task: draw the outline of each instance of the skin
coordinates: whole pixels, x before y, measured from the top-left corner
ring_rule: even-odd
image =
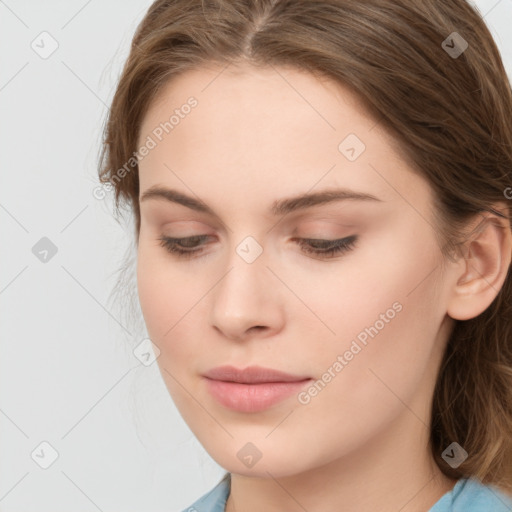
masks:
[[[157,184],[199,198],[215,212],[214,216],[161,199],[142,200],[137,272],[139,299],[150,338],[160,351],[157,361],[168,390],[189,427],[217,463],[233,474],[226,511],[275,511],[418,512],[427,510],[457,482],[444,476],[432,460],[428,444],[431,399],[445,344],[455,319],[471,318],[487,308],[503,284],[511,253],[510,231],[498,229],[499,220],[487,223],[465,258],[445,262],[435,238],[431,187],[405,161],[388,133],[367,114],[355,95],[343,86],[294,69],[257,69],[246,64],[225,68],[212,65],[184,73],[168,84],[145,115],[139,136],[140,147],[155,128],[193,95],[199,103],[139,164],[141,194]],[[208,393],[202,373],[226,363],[241,368],[254,364],[319,379],[365,327],[372,325],[397,301],[403,307],[308,404],[301,404],[295,395],[257,414],[227,410]],[[281,216],[270,215],[267,210],[278,199],[341,187],[375,195],[380,201],[339,200]],[[331,259],[307,254],[294,240],[298,238],[337,239],[357,234],[356,247]],[[160,245],[159,236],[185,237],[210,234],[201,254],[183,260]],[[367,149],[352,163],[337,148],[350,132],[363,141]],[[246,236],[253,236],[264,251],[253,263],[246,263],[235,250]],[[260,460],[249,469],[236,454],[249,441],[263,454]]]

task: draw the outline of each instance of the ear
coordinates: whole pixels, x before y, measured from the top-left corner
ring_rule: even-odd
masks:
[[[504,282],[508,272],[512,256],[512,233],[508,219],[486,211],[479,215],[472,225],[472,230],[462,250],[464,260],[455,267],[455,283],[452,288],[448,303],[447,314],[455,320],[467,320],[475,317],[487,309],[499,292]],[[492,207],[498,211],[507,212],[507,205],[499,210],[499,204]]]

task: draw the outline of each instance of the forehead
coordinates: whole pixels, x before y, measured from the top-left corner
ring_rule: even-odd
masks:
[[[200,105],[201,117],[212,116],[221,114],[226,123],[243,118],[247,127],[253,127],[255,121],[260,128],[271,119],[276,123],[280,121],[310,121],[317,130],[335,131],[340,127],[339,109],[345,110],[345,120],[350,122],[353,128],[362,118],[373,125],[375,121],[366,108],[361,98],[348,87],[320,74],[312,74],[293,67],[255,67],[248,64],[236,64],[223,65],[211,63],[198,68],[186,71],[169,80],[153,100],[143,120],[141,135],[160,122],[162,118],[168,118],[170,113],[186,103],[188,98],[194,96]],[[280,108],[271,108],[278,103]]]
[[[380,177],[378,170],[396,180],[409,180],[406,189],[413,190],[418,177],[409,172],[403,175],[407,165],[401,156],[394,140],[367,111],[359,97],[348,88],[329,79],[292,68],[259,67],[229,65],[203,67],[182,73],[166,84],[146,113],[140,131],[139,146],[151,136],[157,144],[139,164],[141,189],[160,183],[166,183],[205,192],[223,187],[225,197],[262,193],[272,190],[282,190],[292,194],[306,191],[320,181],[322,185],[358,188],[381,196],[384,201],[397,195]],[[357,160],[349,160],[340,148],[345,140],[356,142],[358,151],[365,148]],[[194,98],[195,106],[189,108],[190,98]],[[162,139],[155,137],[155,129]]]

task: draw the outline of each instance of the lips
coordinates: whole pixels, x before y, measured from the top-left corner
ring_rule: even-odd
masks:
[[[208,391],[216,401],[226,408],[240,412],[251,413],[263,411],[301,391],[312,379],[306,376],[291,375],[277,370],[257,366],[253,366],[242,369],[238,369],[232,366],[222,366],[210,370],[203,375],[205,382]]]
[[[239,383],[252,384],[274,382],[296,382],[305,380],[311,378],[307,376],[297,376],[285,373],[274,369],[257,366],[251,366],[244,369],[238,369],[232,366],[222,366],[211,369],[203,375],[207,378],[228,382],[235,382]]]

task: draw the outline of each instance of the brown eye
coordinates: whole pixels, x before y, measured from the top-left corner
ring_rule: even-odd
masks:
[[[353,235],[341,239],[329,240],[305,238],[296,239],[304,252],[322,257],[333,257],[337,255],[345,253],[354,248],[357,239],[357,235]]]
[[[162,246],[170,253],[176,254],[180,257],[190,257],[195,254],[201,252],[202,248],[197,248],[199,243],[208,239],[209,235],[198,235],[184,238],[177,238],[162,236],[159,239],[161,243],[159,244]]]
[[[354,248],[357,240],[357,234],[340,239],[330,240],[307,238],[300,238],[294,239],[305,253],[311,254],[323,258],[328,258],[343,254]],[[192,237],[176,238],[164,236],[159,237],[160,243],[168,252],[176,255],[182,258],[189,258],[202,252],[204,245],[200,243],[206,241],[210,235],[197,235]]]

